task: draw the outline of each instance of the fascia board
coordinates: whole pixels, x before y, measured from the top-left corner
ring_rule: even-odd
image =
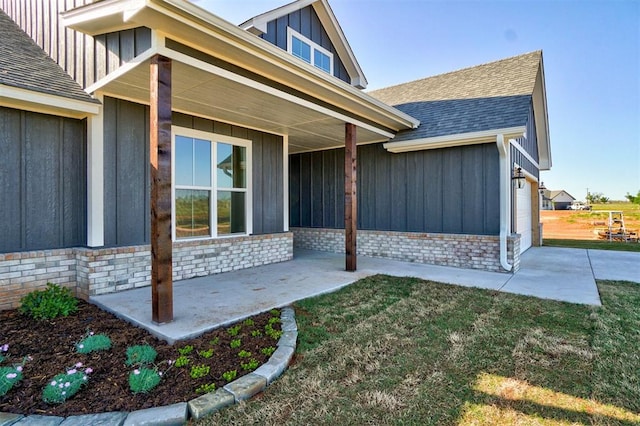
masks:
[[[136,22],[131,22],[130,19],[139,10],[145,6],[146,0],[131,0],[127,1],[115,0],[104,0],[104,1],[93,3],[60,13],[61,22],[64,26],[89,35],[94,36],[133,28],[137,26]]]
[[[399,142],[389,142],[382,145],[389,152],[396,153],[443,148],[470,145],[493,142],[495,142],[498,134],[503,135],[505,140],[522,136],[526,129],[526,126],[520,126],[511,128],[495,129],[486,131],[474,132],[425,138]]]
[[[37,92],[30,90],[8,86],[0,85],[0,105],[7,107],[35,112],[74,118],[84,118],[90,115],[95,115],[99,113],[101,104],[97,102],[87,102],[64,97]]]
[[[534,117],[536,122],[536,132],[538,140],[538,149],[540,168],[542,170],[551,170],[552,164],[548,116],[543,60],[541,55],[540,62],[539,71],[537,76],[533,94]]]

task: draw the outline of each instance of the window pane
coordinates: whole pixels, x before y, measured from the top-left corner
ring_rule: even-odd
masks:
[[[322,52],[318,50],[314,50],[314,65],[319,68],[329,73],[331,72],[331,66],[330,57]]]
[[[181,136],[176,136],[175,141],[175,181],[176,185],[192,185],[193,179],[193,139]]]
[[[176,189],[175,209],[176,213],[175,224],[176,222],[176,238],[185,238],[211,235],[210,220],[210,191]]]
[[[220,188],[246,188],[246,148],[239,146],[222,143],[217,143],[217,180],[218,178],[217,186]]]
[[[194,164],[195,168],[194,175],[194,185],[197,186],[211,187],[211,142],[204,140],[194,139]]]
[[[309,63],[311,63],[311,49],[309,45],[301,40],[294,36],[292,39],[292,54],[304,60]]]
[[[244,192],[218,191],[217,196],[217,206],[218,212],[217,227],[218,235],[226,235],[236,233],[246,233],[245,194]]]

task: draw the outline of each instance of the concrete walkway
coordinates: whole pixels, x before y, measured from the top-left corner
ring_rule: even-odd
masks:
[[[344,272],[344,255],[331,253],[297,250],[293,261],[176,282],[174,286],[174,322],[157,326],[151,322],[151,288],[147,287],[116,293],[92,297],[91,301],[150,331],[155,335],[170,342],[187,339],[211,329],[228,324],[275,307],[281,307],[311,296],[334,291],[359,279],[374,274],[386,274],[396,276],[409,276],[451,284],[497,290],[575,303],[601,305],[595,279],[622,279],[640,282],[635,265],[640,264],[640,253],[629,253],[544,247],[530,249],[522,256],[520,272],[513,274],[499,273],[405,262],[359,256],[357,272]],[[590,264],[594,265],[595,277]]]

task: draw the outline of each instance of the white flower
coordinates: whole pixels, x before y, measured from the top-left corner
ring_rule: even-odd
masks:
[[[137,369],[135,369],[133,373],[135,374],[133,375],[139,375],[140,373],[141,372]]]
[[[67,371],[67,374],[70,375],[74,374],[78,371],[75,369],[71,369]]]
[[[19,373],[20,372],[23,370],[23,367],[21,366],[17,366],[16,369]]]
[[[81,349],[85,348],[84,347],[84,345],[82,344],[78,344],[78,348]]]
[[[75,364],[75,367],[80,368],[83,366],[82,362],[79,362]]]
[[[6,373],[6,378],[11,379],[18,377],[16,373],[8,373],[7,375]]]
[[[69,387],[70,386],[70,382],[66,382],[64,385],[64,387]]]
[[[83,377],[84,382],[85,381],[89,378],[85,375]]]
[[[60,394],[65,395],[66,395],[66,391],[64,391]]]
[[[57,382],[56,381],[52,381],[51,384],[51,386],[56,386],[57,384]]]
[[[90,332],[89,335],[92,336],[94,335],[94,332]]]
[[[59,388],[63,388],[64,386],[63,382],[62,384],[61,382],[58,386]]]
[[[89,374],[93,372],[93,369],[89,367],[90,368],[86,368],[85,371],[86,374]]]
[[[158,372],[158,375],[161,376],[164,374],[162,372]]]

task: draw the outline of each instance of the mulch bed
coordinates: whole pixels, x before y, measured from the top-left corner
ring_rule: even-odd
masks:
[[[23,414],[66,416],[115,411],[130,411],[188,401],[202,395],[195,391],[198,386],[214,383],[218,389],[227,383],[221,375],[228,370],[237,370],[237,378],[249,373],[241,368],[241,362],[247,362],[246,358],[238,358],[238,351],[243,350],[252,352],[252,356],[263,365],[270,357],[261,353],[261,348],[276,347],[277,341],[263,333],[257,337],[252,336],[251,331],[257,329],[264,331],[264,327],[274,315],[266,313],[253,317],[254,326],[243,324],[238,336],[233,337],[227,332],[228,328],[218,329],[191,340],[177,343],[173,346],[91,304],[80,301],[77,314],[64,318],[46,321],[36,321],[14,310],[0,312],[0,345],[9,344],[9,357],[1,365],[10,365],[21,362],[24,357],[29,356],[33,358],[24,365],[23,378],[5,395],[0,398],[0,412]],[[161,372],[166,370],[158,387],[146,394],[134,394],[129,390],[128,377],[133,368],[125,365],[127,346],[149,344],[159,353],[155,362]],[[88,384],[75,395],[60,405],[50,405],[42,401],[42,390],[51,378],[79,362],[93,369]],[[75,346],[89,331],[108,335],[112,341],[112,350],[85,354],[76,353]],[[186,367],[168,367],[167,361],[176,359],[179,355],[178,349],[190,344],[195,348],[188,356],[192,363]],[[192,365],[210,365],[210,372],[205,378],[191,379],[190,374]],[[229,348],[230,340],[241,338],[242,346],[236,349]],[[214,348],[214,355],[207,359],[196,352]],[[275,323],[272,328],[280,331],[280,323]]]

